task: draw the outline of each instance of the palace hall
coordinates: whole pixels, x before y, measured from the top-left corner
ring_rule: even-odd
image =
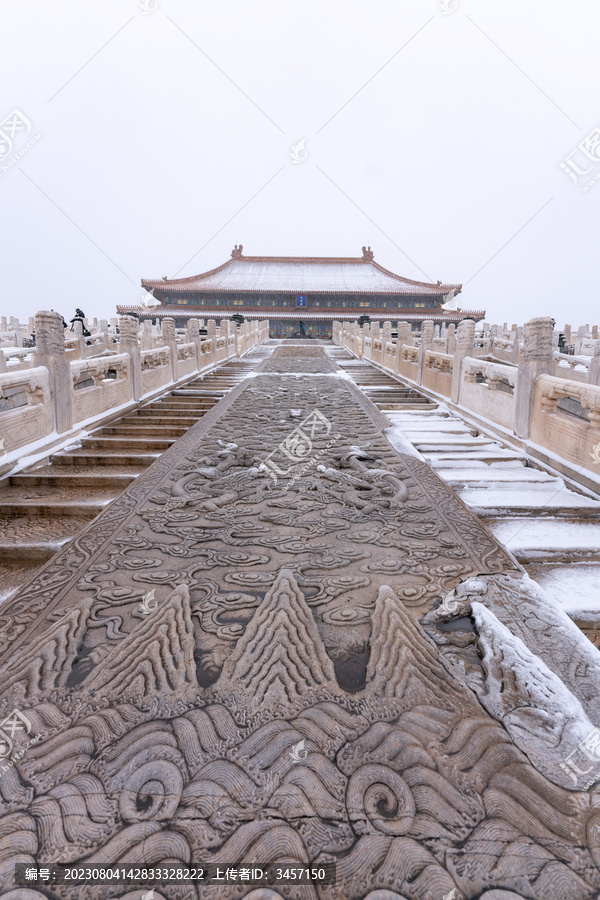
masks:
[[[437,324],[456,324],[468,317],[479,320],[485,317],[484,310],[460,310],[444,308],[463,289],[461,284],[429,283],[413,281],[391,272],[375,261],[371,248],[363,247],[361,257],[279,257],[243,255],[243,245],[236,245],[229,260],[213,269],[195,276],[176,279],[142,279],[142,286],[160,303],[149,309],[123,305],[118,307],[119,314],[137,313],[142,318],[173,317],[180,328],[191,315],[217,320],[237,313],[245,319],[268,319],[270,336],[276,338],[304,337],[331,338],[333,320],[357,320],[365,316],[378,322],[389,321],[395,327],[399,319],[410,322],[415,331],[424,319],[431,319]]]

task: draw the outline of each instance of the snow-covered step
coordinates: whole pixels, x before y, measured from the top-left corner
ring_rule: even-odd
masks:
[[[530,576],[539,583],[544,589],[572,618],[600,622],[600,564],[587,563],[566,566],[554,565],[540,565],[534,564],[526,567]]]
[[[484,464],[484,469],[469,465],[467,468],[464,463],[460,468],[437,468],[438,473],[443,479],[452,484],[461,484],[480,483],[481,487],[486,483],[494,486],[504,483],[514,486],[518,484],[552,486],[558,491],[563,484],[562,480],[538,470],[521,466],[514,469],[507,466],[495,468]]]
[[[467,434],[474,438],[476,430],[457,420],[440,417],[429,417],[428,419],[402,418],[398,418],[389,413],[388,417],[394,426],[396,426],[406,433],[420,432],[424,433],[435,432],[446,434]]]
[[[450,469],[455,470],[467,467],[471,469],[480,469],[483,473],[500,469],[510,471],[521,471],[524,467],[524,460],[516,454],[514,458],[504,456],[499,453],[486,453],[467,457],[457,454],[450,454],[435,456],[424,454],[425,458],[437,471],[441,469]]]
[[[478,463],[482,463],[486,466],[503,465],[514,467],[524,466],[527,457],[517,452],[498,447],[492,451],[472,452],[466,454],[458,452],[437,453],[426,451],[421,455],[435,468],[446,466],[466,465],[470,467]]]
[[[446,437],[433,435],[429,436],[422,435],[417,438],[413,435],[410,441],[420,450],[441,452],[446,450],[450,452],[455,451],[459,448],[467,451],[469,450],[496,449],[496,445],[494,441],[479,438],[455,437],[451,435]]]
[[[496,520],[488,520],[488,524],[498,540],[521,561],[572,562],[587,560],[600,562],[600,522],[553,518],[540,518],[525,521],[521,518],[504,517]]]
[[[455,441],[459,444],[464,443],[470,447],[472,441],[482,440],[468,431],[464,430],[435,427],[426,428],[420,427],[400,427],[400,430],[412,441],[416,443],[427,443],[433,441],[440,442],[451,441]]]
[[[520,489],[515,485],[510,484],[478,487],[475,483],[459,492],[461,499],[478,515],[486,518],[505,515],[524,515],[545,516],[560,515],[574,517],[582,516],[589,517],[600,516],[600,502],[570,490],[563,484],[559,490],[540,489],[539,485],[533,490],[530,485]]]
[[[397,420],[401,423],[405,421],[426,421],[430,420],[453,421],[462,421],[450,416],[448,413],[440,413],[439,408],[433,406],[427,409],[409,410],[381,410],[392,420]]]

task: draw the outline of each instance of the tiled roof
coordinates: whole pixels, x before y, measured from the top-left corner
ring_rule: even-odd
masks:
[[[242,256],[241,248],[233,250],[232,259],[214,269],[196,276],[178,279],[142,279],[142,286],[148,290],[177,292],[236,292],[247,291],[258,292],[279,291],[303,293],[315,292],[324,293],[375,293],[438,296],[452,291],[461,292],[461,284],[431,284],[409,280],[387,270],[373,260],[371,251],[364,248],[362,258],[281,257],[262,257]]]

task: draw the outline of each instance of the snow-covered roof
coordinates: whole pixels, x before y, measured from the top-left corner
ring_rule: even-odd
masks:
[[[178,279],[142,279],[142,285],[148,290],[167,290],[171,292],[236,292],[247,291],[258,292],[281,291],[299,293],[315,292],[423,295],[440,298],[452,291],[459,294],[462,285],[437,283],[433,284],[413,281],[390,272],[374,261],[371,249],[363,248],[363,256],[358,258],[316,257],[255,257],[242,255],[242,246],[232,251],[232,259],[214,269],[196,276]]]

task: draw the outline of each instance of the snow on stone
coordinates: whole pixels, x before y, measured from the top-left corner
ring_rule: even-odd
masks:
[[[576,618],[580,617],[600,622],[600,566],[587,565],[546,568],[544,572],[536,575],[536,579],[547,595],[553,599],[569,615]]]
[[[486,693],[478,692],[482,705],[503,724],[517,745],[540,771],[556,784],[573,789],[573,782],[567,771],[560,768],[566,758],[590,733],[594,727],[581,704],[560,678],[490,611],[481,603],[472,601],[471,608],[483,657],[482,663],[486,678]]]
[[[383,432],[390,443],[398,453],[414,457],[424,461],[423,457],[416,449],[413,445],[405,436],[401,430],[393,426],[385,428]]]
[[[569,490],[564,486],[557,492],[546,490],[546,485],[539,486],[525,485],[519,488],[514,484],[498,485],[483,481],[482,486],[471,484],[460,492],[461,499],[476,512],[480,509],[488,514],[493,510],[497,511],[500,516],[506,507],[522,508],[565,508],[600,508],[599,502]]]
[[[497,539],[512,551],[522,548],[533,549],[587,549],[600,550],[600,524],[595,522],[576,522],[548,517],[530,521],[519,518],[507,517],[491,525],[492,530]]]

